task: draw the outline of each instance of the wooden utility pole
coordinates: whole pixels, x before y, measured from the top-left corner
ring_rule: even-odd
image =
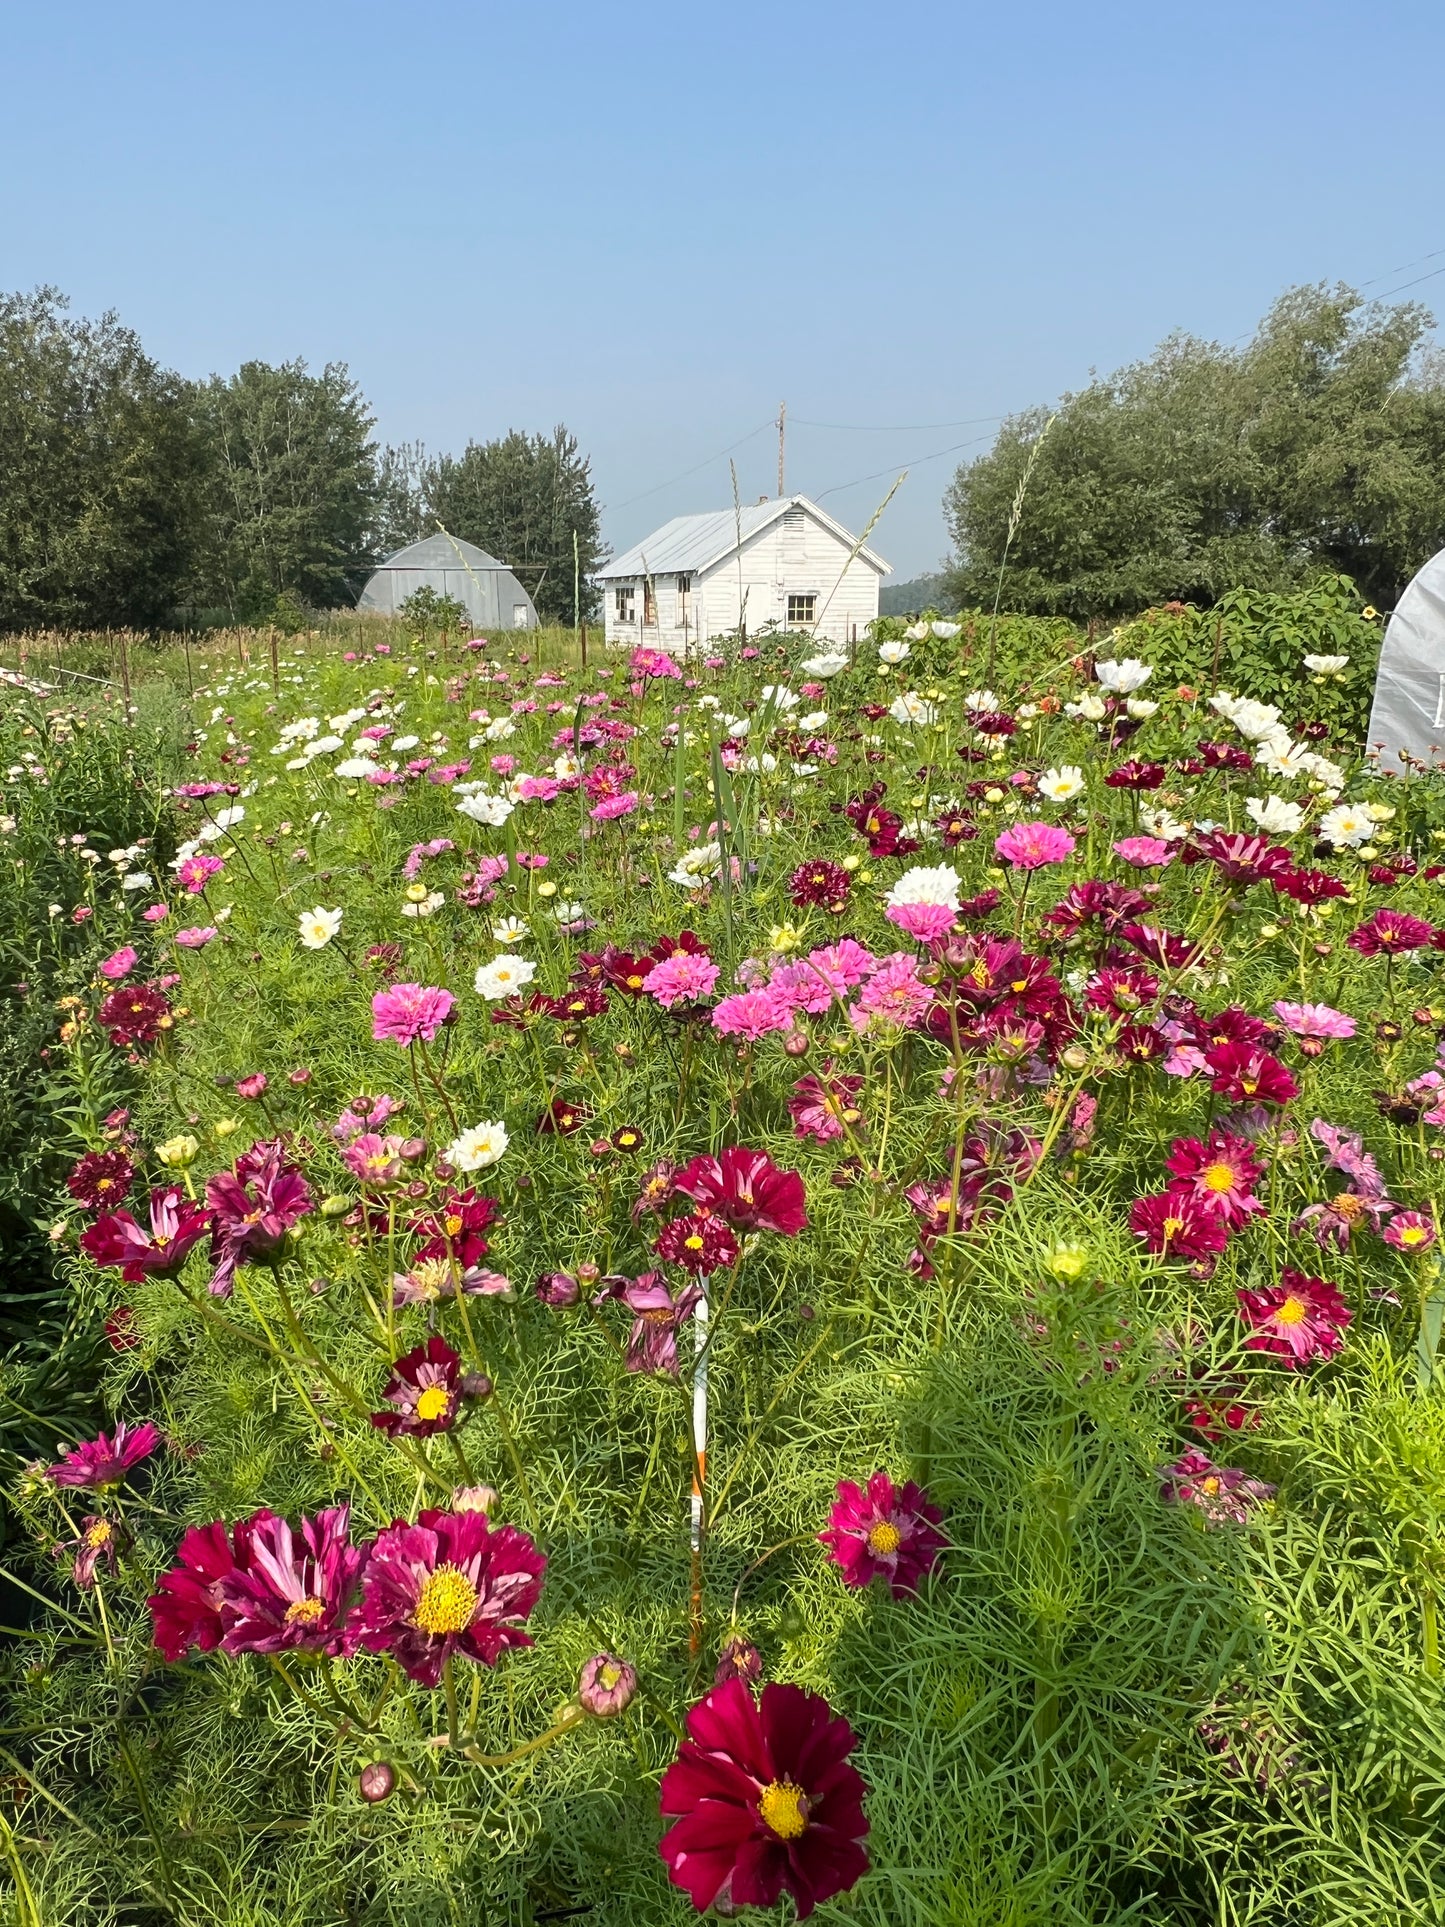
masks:
[[[781,401],[777,425],[779,438],[778,449],[777,492],[779,499],[783,498],[785,491],[785,448],[786,402]]]

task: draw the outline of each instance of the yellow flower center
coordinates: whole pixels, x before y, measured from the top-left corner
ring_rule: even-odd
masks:
[[[629,1148],[637,1143],[637,1137],[635,1133],[628,1131],[624,1131],[618,1134],[618,1144],[623,1148]]]
[[[807,1802],[803,1790],[790,1780],[770,1783],[760,1794],[759,1807],[761,1816],[767,1826],[782,1840],[798,1838],[808,1827]]]
[[[990,987],[992,979],[991,974],[983,960],[979,959],[975,963],[968,974],[973,983],[980,989],[986,989]]]
[[[1217,1476],[1211,1475],[1198,1482],[1200,1491],[1211,1496],[1218,1494],[1221,1488],[1221,1481]]]
[[[1348,1225],[1352,1225],[1360,1219],[1364,1211],[1364,1202],[1358,1195],[1351,1192],[1343,1192],[1336,1197],[1333,1207],[1337,1215]]]
[[[1402,1245],[1413,1246],[1420,1244],[1424,1239],[1426,1235],[1424,1228],[1419,1226],[1411,1226],[1403,1229],[1400,1233],[1400,1241]]]
[[[1252,1079],[1241,1079],[1241,1085],[1246,1095],[1254,1095],[1258,1088],[1258,1080]]]
[[[451,1213],[444,1219],[444,1228],[446,1235],[450,1238],[454,1238],[460,1234],[464,1227],[464,1222],[461,1216],[455,1213]]]
[[[1296,1295],[1290,1294],[1283,1301],[1274,1315],[1276,1323],[1287,1326],[1294,1326],[1303,1322],[1307,1314],[1307,1309],[1303,1301]]]
[[[110,1523],[102,1520],[96,1522],[86,1530],[84,1537],[86,1546],[93,1549],[101,1548],[111,1543],[113,1536],[113,1529]]]
[[[629,989],[637,989],[641,987],[644,981],[643,977],[637,973],[633,973],[628,976],[626,980],[626,984]]]
[[[432,1421],[441,1417],[446,1412],[449,1402],[449,1394],[446,1388],[440,1385],[432,1385],[423,1390],[416,1403],[416,1412],[418,1417],[426,1421]]]
[[[889,1521],[880,1521],[871,1528],[867,1536],[867,1545],[870,1552],[880,1555],[888,1555],[896,1552],[901,1544],[901,1535],[898,1528]]]
[[[1207,1190],[1221,1194],[1233,1190],[1235,1181],[1233,1170],[1227,1163],[1217,1162],[1206,1167],[1201,1174],[1202,1183]]]
[[[689,1235],[684,1242],[687,1249],[698,1251],[702,1250],[705,1241],[701,1235],[695,1233]]]
[[[617,1665],[609,1662],[600,1668],[597,1675],[597,1682],[606,1690],[611,1690],[616,1687],[622,1677],[621,1668]]]
[[[1166,1217],[1163,1221],[1163,1231],[1166,1239],[1173,1237],[1183,1229],[1184,1221],[1176,1217]]]
[[[324,1611],[324,1602],[318,1597],[306,1597],[290,1603],[285,1614],[285,1624],[290,1625],[298,1624],[313,1625],[320,1620]]]
[[[448,1563],[438,1566],[423,1583],[413,1615],[413,1623],[419,1630],[432,1635],[456,1634],[469,1626],[479,1604],[479,1593],[459,1567]]]

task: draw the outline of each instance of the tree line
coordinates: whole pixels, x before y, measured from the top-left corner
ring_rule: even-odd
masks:
[[[1208,604],[1233,587],[1286,592],[1325,572],[1349,574],[1369,600],[1389,608],[1420,564],[1445,546],[1445,357],[1429,343],[1433,318],[1421,305],[1368,303],[1348,286],[1291,289],[1275,304],[1249,342],[1238,348],[1173,334],[1144,360],[1005,422],[990,452],[958,469],[943,502],[954,554],[945,579],[948,602],[987,607],[1001,591],[1003,606],[1018,612],[1112,619],[1171,600]]]
[[[566,427],[469,443],[461,455],[430,458],[420,446],[382,447],[373,439],[374,417],[345,364],[246,362],[234,375],[194,381],[163,368],[113,313],[91,320],[74,317],[61,293],[47,289],[0,296],[0,629],[150,627],[218,619],[262,621],[283,613],[351,606],[381,557],[441,527],[496,556],[517,572],[544,620],[575,621],[574,536],[586,614],[587,577],[606,559],[590,465]]]

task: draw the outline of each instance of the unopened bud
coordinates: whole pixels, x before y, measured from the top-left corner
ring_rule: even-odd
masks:
[[[600,1718],[610,1718],[622,1712],[635,1696],[638,1686],[638,1675],[633,1667],[615,1656],[603,1653],[590,1658],[582,1668],[577,1695],[578,1701],[588,1713]]]
[[[805,1031],[795,1029],[789,1032],[783,1040],[783,1047],[787,1055],[792,1058],[799,1058],[805,1055],[810,1047],[810,1038]]]
[[[395,1773],[391,1763],[378,1761],[363,1767],[359,1776],[358,1789],[363,1800],[371,1804],[379,1804],[390,1797],[395,1787]]]
[[[490,1397],[494,1388],[493,1383],[489,1376],[483,1373],[466,1373],[461,1380],[461,1391],[465,1397],[481,1401]]]

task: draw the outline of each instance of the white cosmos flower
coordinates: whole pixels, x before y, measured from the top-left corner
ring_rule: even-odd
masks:
[[[915,692],[910,691],[901,695],[890,705],[889,714],[898,723],[905,726],[926,726],[934,724],[938,719],[939,712],[937,706],[926,701]]]
[[[1308,773],[1310,752],[1301,744],[1293,744],[1286,734],[1280,733],[1264,740],[1256,747],[1255,761],[1259,766],[1281,777],[1292,778]]]
[[[905,630],[905,635],[911,640],[923,640],[928,636],[930,627],[929,623],[920,621],[909,625]]]
[[[779,685],[764,685],[761,690],[761,699],[764,704],[770,704],[780,713],[790,712],[800,706],[801,698],[789,688]]]
[[[529,933],[529,926],[525,919],[513,915],[501,919],[491,927],[491,935],[494,942],[505,945],[510,945],[522,941]]]
[[[814,732],[826,727],[829,719],[827,711],[812,711],[798,720],[797,728],[804,731]]]
[[[236,804],[218,811],[213,820],[217,829],[223,831],[244,820],[246,815],[244,805]]]
[[[1303,659],[1305,667],[1315,674],[1330,676],[1337,675],[1348,667],[1350,659],[1347,655],[1333,654],[1306,654]]]
[[[742,768],[745,773],[771,773],[777,769],[777,759],[772,753],[764,751],[761,755],[748,756],[743,763]]]
[[[1156,714],[1160,704],[1155,700],[1134,697],[1127,700],[1126,705],[1127,714],[1132,718],[1138,720],[1146,720]]]
[[[316,737],[320,729],[319,719],[310,716],[300,718],[284,726],[279,733],[281,742],[308,741]]]
[[[394,740],[391,747],[394,752],[404,752],[416,748],[420,740],[418,736],[414,734],[400,736]]]
[[[427,892],[419,899],[408,898],[402,905],[402,914],[414,918],[431,916],[446,903],[444,893],[433,889]]]
[[[1319,753],[1310,752],[1300,757],[1300,763],[1308,775],[1325,789],[1337,792],[1344,787],[1345,777],[1341,767]]]
[[[911,654],[911,646],[907,641],[889,640],[880,644],[877,651],[880,662],[886,665],[895,666],[908,659]]]
[[[803,662],[801,668],[804,674],[811,679],[827,681],[848,667],[848,655],[831,652],[824,652]]]
[[[961,881],[956,871],[948,865],[932,867],[920,866],[907,870],[891,888],[885,900],[890,908],[906,904],[928,904],[957,910]]]
[[[715,841],[697,846],[684,852],[679,861],[668,874],[670,880],[684,888],[692,890],[699,889],[717,873],[721,859],[721,845]]]
[[[301,944],[310,951],[325,948],[337,934],[341,925],[343,914],[341,909],[328,909],[319,906],[301,914],[297,922]]]
[[[1372,818],[1363,806],[1341,803],[1322,815],[1319,826],[1320,835],[1335,848],[1353,848],[1368,840],[1374,829]]]
[[[1090,692],[1080,697],[1078,701],[1065,705],[1065,714],[1075,718],[1097,723],[1103,720],[1108,711],[1102,697]]]
[[[330,754],[345,747],[344,739],[340,735],[333,734],[317,738],[308,744],[305,753],[308,761],[323,754]]]
[[[1262,799],[1252,797],[1245,800],[1245,810],[1262,831],[1274,835],[1289,835],[1298,832],[1303,827],[1304,811],[1301,805],[1275,795],[1270,795]]]
[[[149,873],[141,871],[125,874],[121,880],[122,891],[133,891],[148,890],[153,887],[153,879]]]
[[[1084,790],[1086,786],[1081,767],[1073,765],[1066,765],[1044,771],[1038,782],[1038,793],[1051,802],[1062,803],[1070,801]]]
[[[506,740],[516,734],[516,725],[510,716],[501,716],[488,723],[483,732],[483,741],[489,743]]]
[[[561,924],[570,924],[584,919],[586,915],[585,905],[576,901],[570,902],[564,900],[556,903],[553,907],[554,918]]]
[[[491,795],[482,790],[462,797],[456,804],[457,810],[479,824],[491,827],[500,827],[505,823],[515,807],[511,800],[503,796]]]
[[[938,639],[947,641],[952,639],[960,633],[961,625],[955,622],[934,620],[931,624],[932,635]]]
[[[1165,809],[1146,806],[1140,810],[1140,825],[1146,833],[1166,841],[1179,841],[1187,835],[1187,827]],[[1206,826],[1196,823],[1195,828],[1201,830]]]
[[[500,1160],[508,1146],[509,1138],[505,1125],[500,1121],[483,1121],[463,1131],[447,1148],[444,1155],[448,1163],[460,1172],[472,1172],[491,1166]]]
[[[996,712],[999,708],[999,699],[994,691],[986,688],[970,691],[964,698],[964,706],[971,711]]]
[[[335,774],[342,779],[359,780],[378,773],[380,766],[370,757],[363,755],[354,755],[343,760],[335,766]]]
[[[474,987],[477,993],[487,1000],[497,1000],[518,992],[534,978],[536,971],[535,961],[504,953],[477,969],[474,979]]]
[[[1282,714],[1276,706],[1230,695],[1225,691],[1211,699],[1211,705],[1245,737],[1252,740],[1260,740],[1278,733]]]
[[[1111,660],[1096,662],[1095,673],[1098,682],[1112,693],[1126,696],[1142,688],[1152,675],[1152,668],[1135,658],[1127,658],[1121,661]]]

